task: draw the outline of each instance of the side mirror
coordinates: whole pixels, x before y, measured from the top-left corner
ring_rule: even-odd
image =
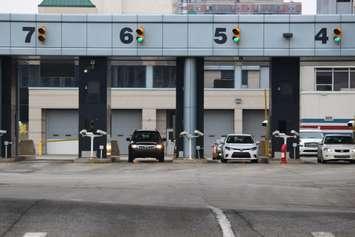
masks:
[[[164,136],[161,140],[164,142],[168,141],[167,140]]]
[[[126,141],[130,142],[128,141],[131,141],[131,138],[127,137],[126,140]]]

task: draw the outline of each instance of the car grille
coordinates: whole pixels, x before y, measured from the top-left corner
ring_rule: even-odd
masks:
[[[312,143],[305,143],[304,146],[307,147],[314,148],[318,147],[319,144],[314,142]]]
[[[347,153],[351,151],[348,149],[335,149],[335,152],[340,153]]]
[[[351,157],[348,155],[335,155],[334,157],[338,159],[347,159]]]
[[[250,153],[246,152],[235,152],[232,154],[232,158],[250,158]]]
[[[238,148],[230,148],[233,150],[238,151],[242,151],[240,152],[251,150],[251,148],[244,148],[246,149]]]

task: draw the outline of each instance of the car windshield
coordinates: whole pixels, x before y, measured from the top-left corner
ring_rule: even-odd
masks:
[[[322,133],[318,132],[300,132],[300,138],[307,139],[307,138],[310,139],[322,139],[323,137]]]
[[[133,140],[136,142],[159,142],[161,139],[160,134],[158,132],[150,131],[144,131],[140,132],[135,132],[133,136]]]
[[[228,136],[227,141],[226,139],[226,143],[230,143],[243,144],[247,144],[254,143],[254,142],[251,136],[239,136],[235,135],[237,136]]]
[[[327,144],[354,144],[354,142],[351,136],[329,136],[325,137],[325,139],[324,143]]]

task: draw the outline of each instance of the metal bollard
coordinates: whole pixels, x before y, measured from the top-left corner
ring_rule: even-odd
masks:
[[[12,142],[6,141],[4,141],[5,151],[5,159],[8,159],[8,146],[12,144]]]

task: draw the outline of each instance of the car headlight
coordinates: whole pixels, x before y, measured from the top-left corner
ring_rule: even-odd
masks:
[[[257,147],[252,147],[251,150],[255,151],[256,149],[257,151]]]
[[[107,155],[109,155],[110,157],[112,149],[111,143],[107,143],[106,146]]]
[[[355,153],[355,149],[352,149],[352,152]]]
[[[159,144],[154,147],[157,149],[162,149],[164,147],[160,144]]]
[[[230,150],[231,148],[227,146],[225,146],[226,151],[227,150]]]
[[[131,148],[134,149],[138,148],[138,145],[133,144],[132,146],[131,144]]]
[[[324,148],[323,151],[326,152],[333,152],[335,150],[328,148]]]

